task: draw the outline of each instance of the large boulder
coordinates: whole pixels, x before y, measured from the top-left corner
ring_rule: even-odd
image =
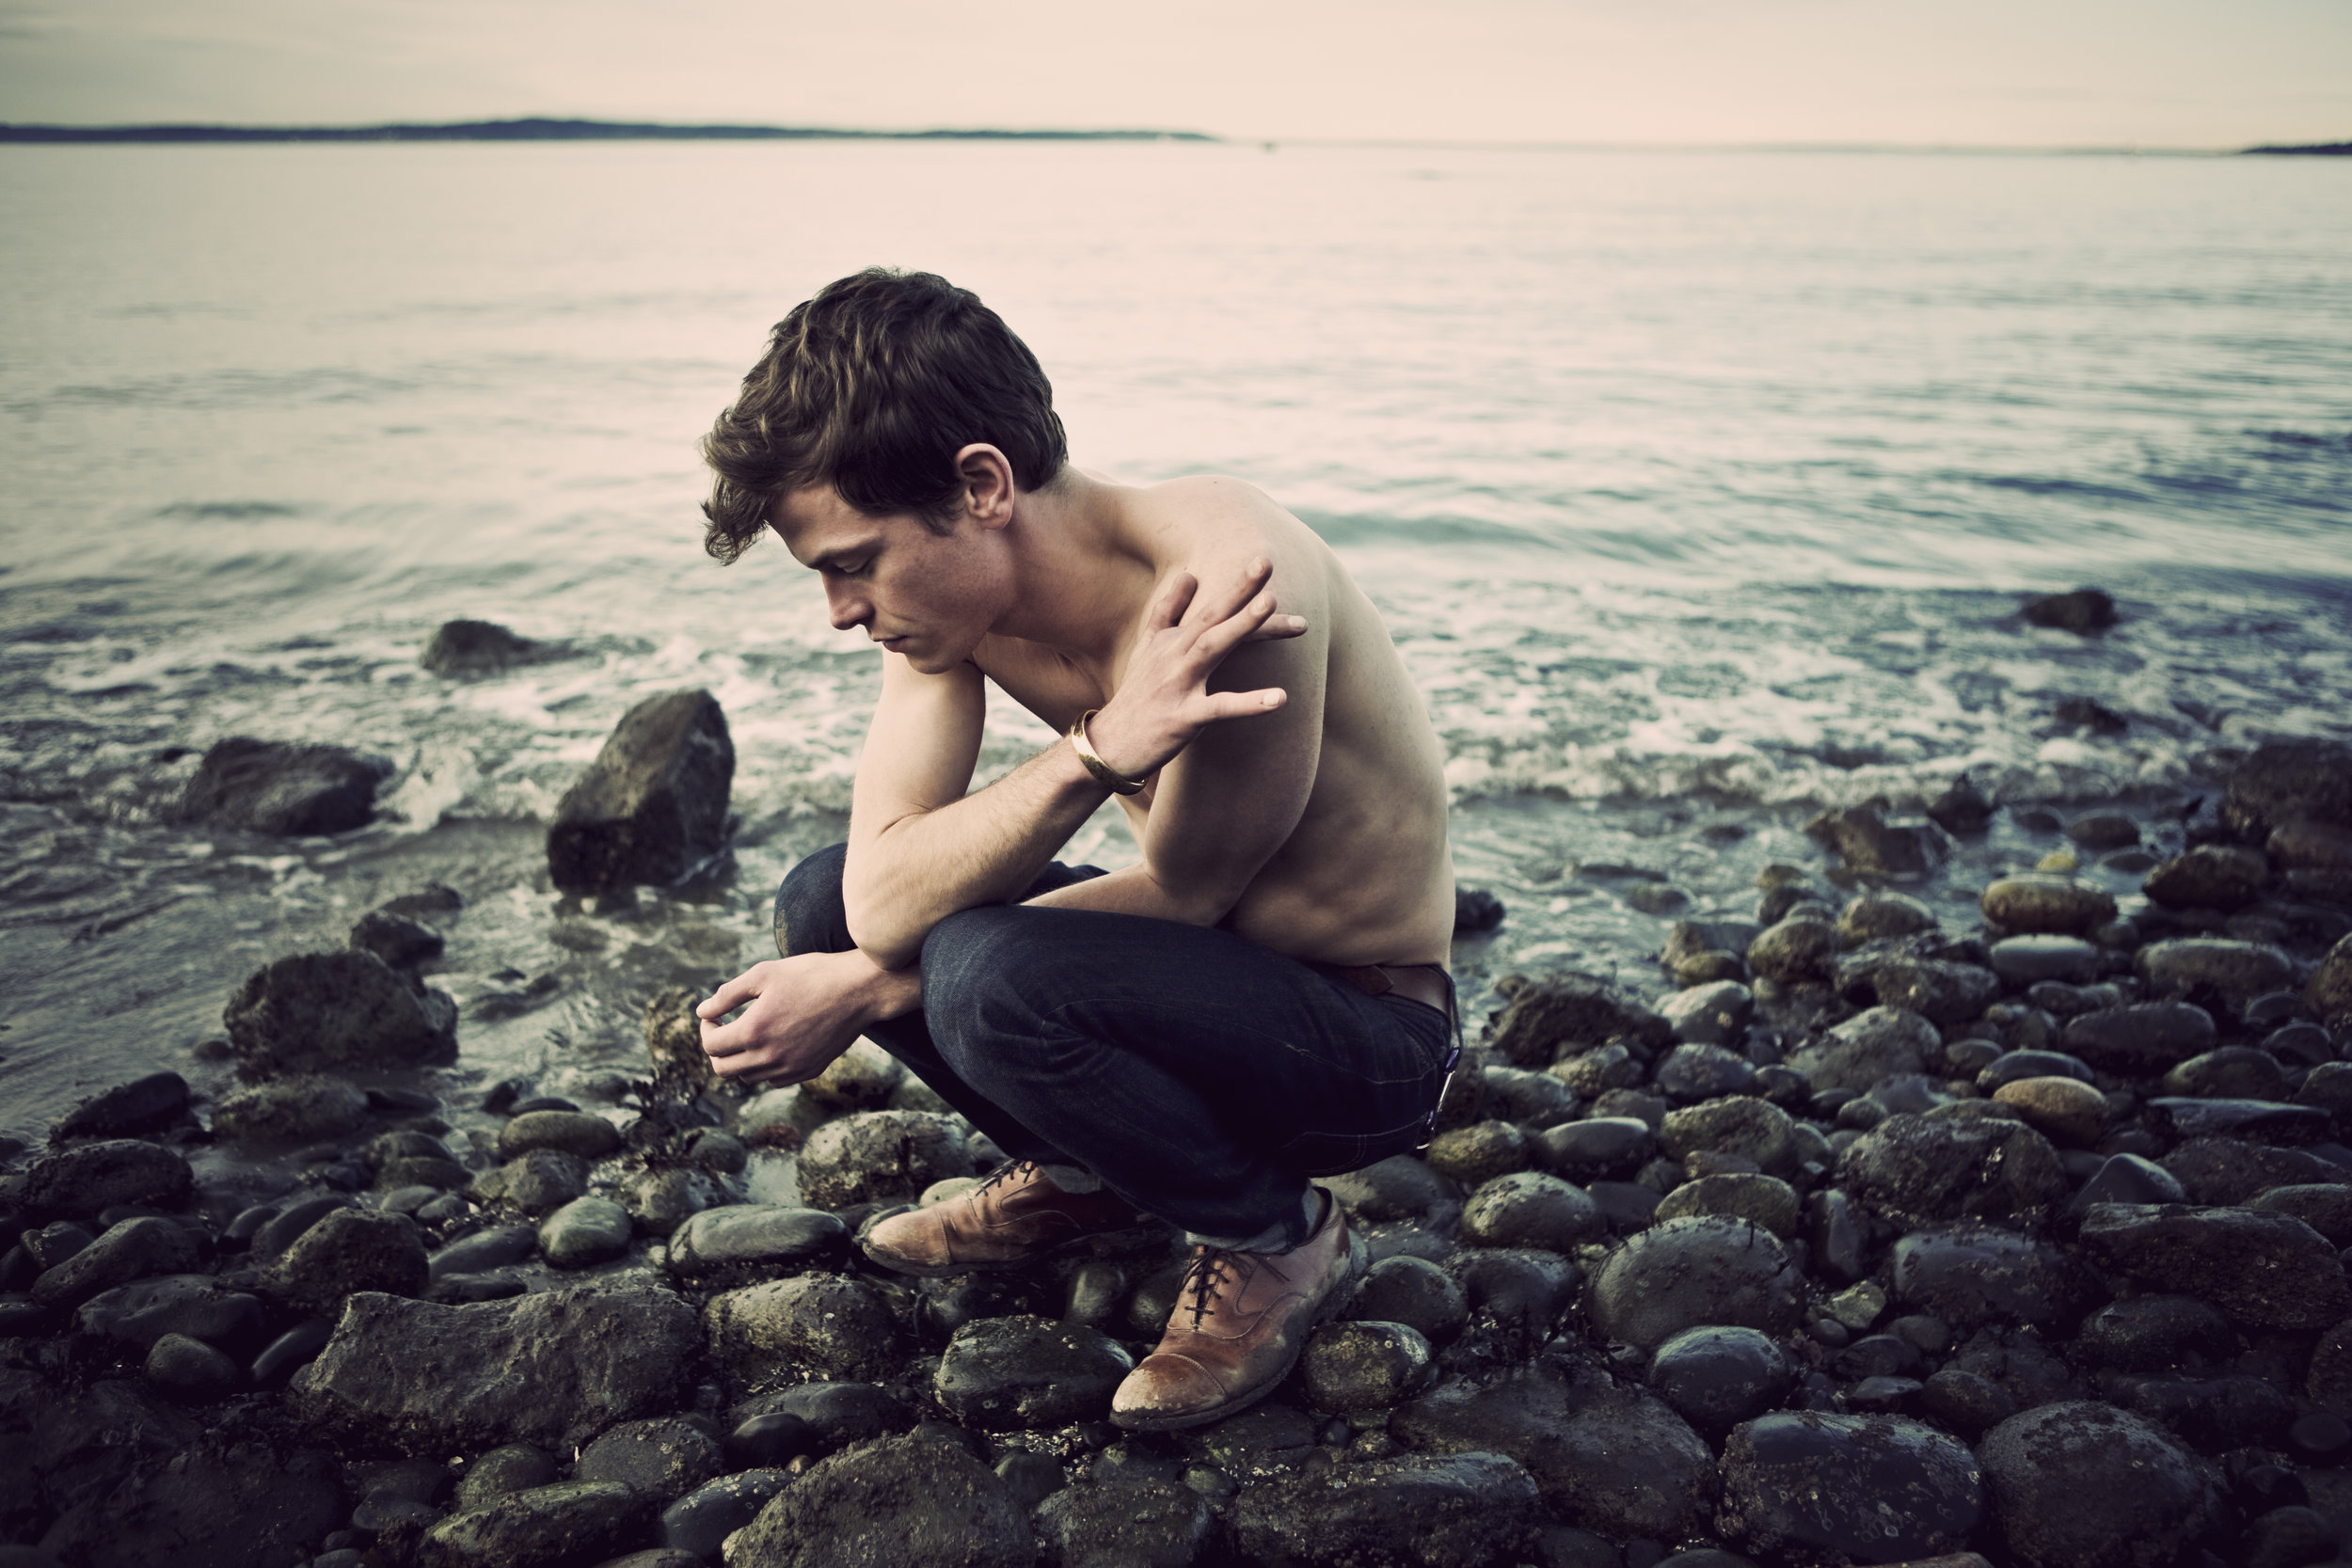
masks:
[[[1736,1324],[1778,1336],[1795,1326],[1801,1312],[1804,1283],[1795,1257],[1773,1234],[1751,1223],[1719,1214],[1668,1219],[1632,1236],[1609,1256],[1593,1277],[1584,1299],[1585,1313],[1602,1336],[1650,1351],[1688,1327]]]
[[[2196,1557],[2191,1547],[2222,1518],[2223,1500],[2214,1473],[2163,1431],[2141,1418],[2100,1402],[2068,1402],[2043,1405],[2001,1421],[1977,1447],[2001,1539],[2023,1568],[2149,1568]]]
[[[548,650],[496,623],[458,618],[445,623],[430,638],[419,659],[422,667],[432,673],[453,678],[468,678],[501,673],[515,666],[535,662],[548,656]]]
[[[820,1462],[782,1491],[732,1541],[728,1561],[768,1568],[1033,1568],[1038,1550],[1024,1511],[1004,1481],[956,1444],[910,1435],[856,1447]]]
[[[1890,1116],[1846,1149],[1837,1166],[1837,1184],[1871,1209],[1911,1226],[1966,1219],[2031,1221],[2044,1214],[2068,1196],[2068,1183],[2058,1154],[2046,1138],[2022,1121],[1978,1112],[1991,1109],[1979,1101],[1963,1101],[1925,1113]]]
[[[1492,1023],[1489,1043],[1496,1060],[1504,1065],[1539,1069],[1579,1050],[1619,1040],[1631,1040],[1655,1050],[1672,1044],[1672,1028],[1666,1020],[1607,981],[1588,974],[1569,974],[1532,980],[1513,976],[1503,987],[1508,1003]]]
[[[364,826],[372,817],[374,790],[391,769],[388,763],[334,746],[293,744],[233,736],[213,744],[185,785],[177,812],[182,821],[282,835],[328,834]]]
[[[723,847],[735,756],[726,721],[718,702],[706,690],[687,689],[649,698],[628,710],[591,766],[563,797],[547,838],[550,876],[558,890],[574,894],[596,894],[636,884],[665,884],[677,880]]]
[[[421,1294],[429,1279],[429,1260],[421,1231],[406,1216],[385,1212],[339,1208],[305,1229],[260,1275],[262,1291],[305,1310],[326,1315],[349,1293],[362,1291],[408,1296]]]
[[[0,1546],[0,1564],[67,1562],[97,1568],[169,1563],[174,1568],[274,1568],[301,1560],[347,1515],[336,1462],[326,1452],[215,1434],[186,1449],[141,1465],[116,1486],[91,1489],[62,1511],[40,1540],[40,1552]],[[131,1434],[119,1426],[104,1435],[119,1443]]]
[[[2303,1222],[2284,1213],[2223,1207],[2121,1203],[2095,1205],[2086,1213],[2079,1235],[2084,1250],[2096,1265],[2146,1288],[2192,1296],[2218,1307],[2243,1327],[2268,1330],[2316,1329],[2352,1314],[2352,1292],[2336,1248]]]
[[[88,1219],[116,1205],[175,1206],[190,1194],[194,1178],[189,1163],[176,1151],[134,1139],[117,1139],[67,1148],[40,1156],[24,1174],[9,1180],[3,1197],[31,1219]]]
[[[1716,1525],[1724,1536],[1762,1556],[1826,1564],[1878,1563],[1931,1558],[1965,1549],[1983,1509],[1983,1489],[1976,1461],[1963,1443],[1921,1422],[1894,1417],[1792,1411],[1766,1415],[1733,1431],[1725,1444],[1723,1462],[1724,1496]]]
[[[1545,1521],[1537,1483],[1517,1461],[1490,1451],[1439,1456],[1411,1455],[1270,1477],[1248,1487],[1235,1503],[1232,1527],[1235,1542],[1248,1561],[1294,1564],[1300,1568],[1480,1568],[1521,1560]],[[1136,1560],[1121,1555],[1090,1560],[1107,1565]]]
[[[1604,1376],[1586,1376],[1574,1383],[1541,1369],[1513,1374],[1482,1386],[1460,1381],[1446,1383],[1391,1417],[1391,1433],[1410,1449],[1429,1453],[1494,1453],[1515,1460],[1533,1476],[1552,1513],[1612,1536],[1673,1540],[1701,1528],[1717,1493],[1714,1459],[1704,1441],[1662,1402],[1643,1389],[1613,1386]]]
[[[371,1292],[352,1296],[324,1352],[294,1378],[288,1396],[296,1413],[312,1426],[348,1443],[438,1457],[519,1442],[568,1449],[615,1421],[666,1413],[681,1403],[703,1339],[691,1307],[666,1290],[578,1288],[529,1294],[510,1300],[450,1307]]]
[[[224,1009],[223,1020],[243,1076],[254,1078],[447,1064],[455,1060],[455,1006],[444,992],[418,990],[372,952],[347,950],[283,957],[252,974]]]

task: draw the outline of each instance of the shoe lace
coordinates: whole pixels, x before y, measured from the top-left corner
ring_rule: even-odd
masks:
[[[1243,1276],[1232,1271],[1248,1267],[1237,1255],[1220,1249],[1204,1247],[1193,1259],[1180,1280],[1178,1297],[1181,1310],[1187,1293],[1191,1299],[1192,1328],[1197,1331],[1224,1284],[1238,1283]]]
[[[996,1166],[971,1193],[976,1196],[992,1189],[995,1186],[1018,1179],[1025,1179],[1041,1169],[1037,1162],[1025,1160],[1009,1160]]]

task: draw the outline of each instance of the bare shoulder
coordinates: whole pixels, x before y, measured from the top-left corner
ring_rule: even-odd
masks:
[[[1332,559],[1318,535],[1255,484],[1225,475],[1198,475],[1166,482],[1140,491],[1142,510],[1152,531],[1164,541],[1163,559],[1167,566],[1186,568],[1203,580],[1242,571],[1253,559],[1263,557],[1274,562],[1277,589],[1293,605],[1321,596],[1319,587]]]

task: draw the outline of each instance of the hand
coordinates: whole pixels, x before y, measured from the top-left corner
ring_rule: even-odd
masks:
[[[1230,586],[1204,594],[1190,572],[1173,573],[1149,610],[1144,634],[1117,690],[1089,721],[1088,736],[1096,751],[1112,768],[1131,778],[1146,777],[1178,755],[1206,725],[1221,720],[1262,715],[1280,707],[1288,696],[1282,689],[1209,692],[1206,682],[1226,656],[1243,642],[1297,637],[1307,629],[1303,616],[1278,613],[1274,594],[1262,591],[1271,574],[1270,562],[1254,559]]]
[[[718,1074],[745,1083],[775,1085],[797,1084],[818,1075],[848,1048],[876,1016],[866,995],[873,966],[861,953],[808,954],[760,963],[725,984],[697,1006],[702,1045]],[[729,1023],[717,1022],[739,1006],[743,1011]]]

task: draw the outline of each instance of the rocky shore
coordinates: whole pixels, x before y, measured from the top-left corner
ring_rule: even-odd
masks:
[[[160,1563],[330,1568],[1219,1564],[1584,1568],[1901,1563],[2284,1568],[2338,1560],[2352,1511],[2352,752],[2301,742],[2256,750],[2160,859],[2120,816],[2051,824],[2070,847],[1981,887],[1981,921],[1957,930],[1908,893],[1994,814],[1962,780],[1916,821],[1861,807],[1818,819],[1819,863],[1768,868],[1753,920],[1677,924],[1646,986],[1555,972],[1505,978],[1426,1148],[1328,1183],[1371,1242],[1374,1270],[1273,1398],[1223,1424],[1165,1436],[1124,1435],[1105,1421],[1111,1390],[1166,1321],[1182,1259],[1168,1232],[1015,1275],[914,1281],[867,1266],[852,1238],[878,1215],[961,1192],[999,1154],[885,1054],[863,1041],[811,1085],[745,1096],[707,1074],[684,989],[653,998],[641,1072],[612,1105],[560,1098],[513,1079],[458,1096],[458,1009],[429,983],[450,899],[430,891],[366,914],[342,951],[282,956],[228,999],[222,1042],[241,1086],[206,1102],[172,1071],[111,1087],[58,1123],[0,1184],[0,1568]],[[558,816],[551,864],[582,886],[682,874],[722,847],[732,752],[715,703],[683,692],[634,710]],[[189,810],[297,822],[358,776],[336,758],[244,749],[208,765]],[[2076,863],[2142,856],[2145,896],[2123,907]],[[204,1175],[224,1147],[285,1178],[268,1194]],[[1507,918],[1493,897],[1464,892],[1465,935]]]

